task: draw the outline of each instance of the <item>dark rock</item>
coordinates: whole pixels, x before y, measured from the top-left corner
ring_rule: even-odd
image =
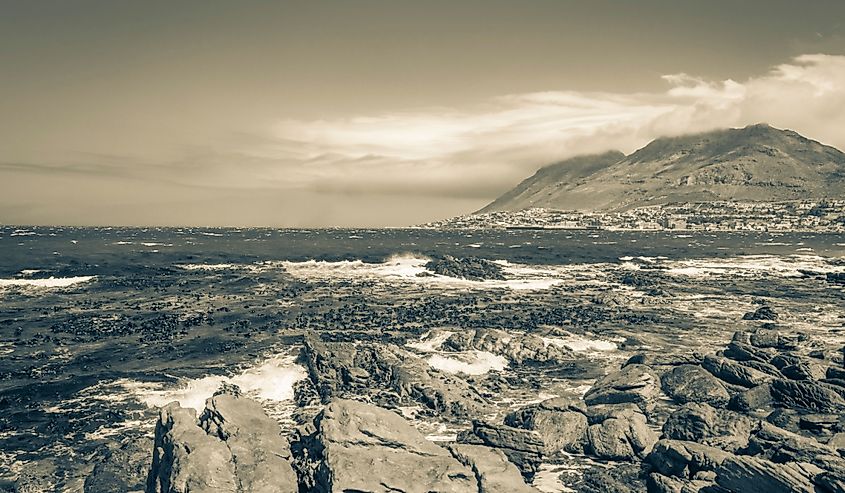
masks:
[[[599,458],[614,460],[631,460],[645,457],[651,450],[658,437],[648,426],[644,415],[634,412],[630,412],[626,415],[607,419],[601,423],[590,426],[587,433],[589,443],[588,452]]]
[[[538,470],[545,452],[545,443],[537,432],[512,427],[505,425],[495,425],[474,420],[471,432],[459,433],[458,438],[458,443],[481,444],[501,450],[509,460],[515,464],[526,479],[530,480]]]
[[[545,445],[545,455],[551,455],[561,450],[573,453],[583,453],[587,440],[588,419],[581,411],[553,409],[545,408],[542,403],[527,407],[511,413],[505,419],[505,425],[534,431],[539,434]]]
[[[782,429],[794,432],[798,432],[800,429],[800,413],[795,410],[784,408],[779,408],[770,413],[766,418],[766,421]]]
[[[687,365],[680,365],[663,374],[661,378],[661,385],[664,392],[675,401],[682,404],[689,402],[703,402],[716,407],[724,407],[730,399],[730,395],[720,380],[699,366]]]
[[[831,366],[826,369],[826,378],[831,379],[836,379],[845,380],[845,368],[840,368]]]
[[[758,331],[750,335],[750,344],[759,348],[774,348],[784,350],[789,350],[797,348],[797,337],[791,336],[775,331]]]
[[[507,357],[512,362],[516,364],[522,364],[526,362],[557,363],[572,360],[572,353],[565,348],[552,344],[546,344],[541,337],[526,333],[513,334],[497,329],[478,329],[476,330],[466,330],[452,335],[443,342],[443,349],[450,350],[465,351],[473,349],[489,352]]]
[[[579,493],[635,493],[642,492],[645,487],[645,483],[642,478],[643,472],[641,464],[631,463],[633,464],[618,464],[611,468],[600,468],[602,467],[589,468],[584,471],[581,481],[573,486],[574,490]]]
[[[715,471],[731,454],[718,448],[687,441],[660,439],[646,459],[658,473],[668,476],[673,476],[690,480],[698,471]]]
[[[152,441],[148,439],[140,439],[130,441],[114,449],[109,449],[102,459],[96,463],[90,475],[84,480],[84,493],[123,493],[143,491],[145,487],[150,459],[150,450],[152,446]]]
[[[650,367],[659,367],[664,366],[668,367],[684,365],[699,365],[702,360],[702,356],[688,353],[680,354],[646,353],[639,353],[630,357],[622,367],[637,364],[646,365]]]
[[[770,461],[748,456],[731,456],[726,459],[717,470],[717,484],[722,487],[732,492],[741,493],[814,493],[815,489],[810,479],[821,471],[812,465],[792,463],[786,464],[776,464]]]
[[[728,406],[729,409],[745,413],[749,413],[759,409],[769,409],[772,405],[772,398],[770,390],[770,385],[766,383],[735,394],[732,396]]]
[[[770,362],[772,365],[779,369],[781,369],[787,366],[801,364],[803,360],[798,356],[790,354],[784,354],[782,353],[772,358]]]
[[[770,321],[777,320],[778,315],[771,307],[767,306],[762,306],[755,310],[756,311],[745,313],[742,320],[766,320]]]
[[[715,376],[729,383],[751,388],[760,385],[772,380],[772,376],[759,370],[754,369],[723,357],[709,355],[704,358],[702,367]]]
[[[821,365],[813,363],[806,363],[802,362],[800,363],[786,366],[781,369],[781,373],[787,378],[793,380],[819,380],[825,377],[825,368]]]
[[[751,435],[747,452],[753,455],[759,455],[776,463],[797,462],[804,462],[813,464],[818,467],[825,469],[840,469],[845,470],[845,460],[838,455],[835,449],[814,440],[783,429],[763,421]]]
[[[724,356],[737,361],[757,361],[765,363],[769,362],[776,354],[770,349],[756,347],[750,344],[736,341],[731,341],[724,350]]]
[[[646,365],[628,365],[618,371],[609,374],[599,380],[584,396],[584,400],[587,405],[602,404],[635,403],[647,413],[653,406],[653,402],[658,392],[658,379],[654,372]]]
[[[824,493],[845,493],[845,477],[840,473],[828,472],[824,472],[813,477],[813,483],[819,487]],[[843,284],[845,284],[845,279],[843,279]]]
[[[817,412],[828,413],[845,412],[845,400],[836,392],[818,383],[803,381],[796,381],[777,379],[771,382],[772,397],[778,403],[791,408],[804,409]]]
[[[479,492],[478,482],[472,469],[458,461],[449,451],[425,439],[423,435],[396,413],[371,405],[349,400],[335,400],[325,407],[292,445],[300,480],[300,491],[330,492],[335,491],[385,492],[410,491]]]
[[[504,280],[505,278],[501,266],[493,262],[484,259],[471,257],[463,258],[458,258],[447,255],[442,257],[433,259],[425,264],[425,268],[434,274],[476,281],[491,280]]]
[[[754,425],[754,421],[749,418],[732,411],[717,409],[703,403],[688,403],[671,414],[664,424],[663,431],[665,437],[674,440],[692,441],[706,445],[718,447],[729,452],[735,452],[746,447],[748,443],[749,436]]]
[[[641,413],[642,411],[638,405],[633,403],[621,403],[617,404],[599,404],[588,406],[583,413],[587,416],[589,425],[598,424],[610,418],[624,418],[632,413]]]

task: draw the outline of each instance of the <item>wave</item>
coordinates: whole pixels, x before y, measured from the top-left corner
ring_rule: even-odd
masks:
[[[96,278],[96,276],[74,276],[76,277],[58,278],[52,277],[40,279],[0,279],[0,288],[5,287],[24,287],[47,288],[59,288],[66,287],[81,283],[88,282]]]

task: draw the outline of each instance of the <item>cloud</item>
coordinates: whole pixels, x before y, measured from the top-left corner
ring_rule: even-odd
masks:
[[[240,152],[271,167],[264,178],[278,184],[348,193],[406,193],[427,195],[488,196],[500,192],[540,166],[578,154],[614,149],[630,152],[658,137],[766,122],[778,127],[790,128],[827,143],[845,148],[845,56],[802,55],[760,76],[741,82],[732,80],[712,81],[682,73],[662,76],[668,88],[661,92],[624,94],[595,92],[553,91],[503,96],[470,108],[441,108],[316,120],[280,120],[267,131],[264,143]]]

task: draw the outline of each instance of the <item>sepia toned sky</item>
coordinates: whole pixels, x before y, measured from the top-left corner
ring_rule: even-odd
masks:
[[[478,209],[545,164],[581,153],[618,149],[629,153],[657,136],[766,122],[845,149],[845,2],[767,0],[680,2],[676,0],[385,1],[45,0],[0,0],[0,224],[81,224],[291,226],[398,226],[430,221]]]

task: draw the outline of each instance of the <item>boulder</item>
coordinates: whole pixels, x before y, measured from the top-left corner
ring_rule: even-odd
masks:
[[[767,363],[776,355],[771,349],[765,348],[760,348],[750,344],[741,342],[734,340],[727,345],[724,351],[724,356],[737,361],[755,361]]]
[[[808,363],[802,362],[796,364],[788,365],[780,369],[781,373],[787,378],[793,380],[820,380],[825,378],[825,366],[815,363]]]
[[[472,470],[478,483],[478,493],[538,493],[536,489],[526,484],[516,466],[510,462],[501,450],[479,445],[455,444],[449,447],[450,452],[459,462]]]
[[[783,350],[791,350],[796,348],[798,340],[797,337],[784,334],[777,331],[768,331],[760,330],[750,335],[750,343],[754,346],[760,348],[773,348]]]
[[[613,468],[594,467],[585,469],[581,480],[573,485],[573,489],[579,493],[636,493],[644,491],[646,485],[642,478],[643,474],[642,464],[634,463],[614,464]]]
[[[777,463],[796,462],[810,463],[820,468],[827,469],[845,470],[845,460],[840,457],[835,449],[814,440],[780,428],[767,422],[762,422],[752,434],[749,440],[748,452],[753,455],[758,455]]]
[[[478,329],[474,330],[466,330],[450,335],[442,344],[443,349],[447,350],[466,351],[472,349],[489,352],[504,356],[517,365],[527,362],[558,363],[571,360],[572,354],[568,349],[554,344],[546,344],[542,338],[536,335],[523,333],[513,334],[497,329]]]
[[[229,394],[219,394],[207,400],[205,409],[198,420],[194,410],[181,408],[176,401],[162,408],[156,428],[153,460],[147,480],[147,493],[258,492],[298,492],[297,479],[287,459],[290,455],[288,444],[281,436],[277,423],[265,414],[257,402]]]
[[[728,359],[723,357],[709,355],[704,358],[702,367],[715,376],[729,383],[749,388],[760,385],[772,380],[773,377],[761,371]]]
[[[526,479],[530,480],[538,470],[545,452],[545,444],[538,432],[511,427],[506,425],[496,425],[476,420],[472,421],[472,430],[468,432],[463,432],[458,435],[458,443],[481,444],[501,450],[510,461],[515,464]]]
[[[425,439],[422,434],[396,413],[368,404],[347,400],[335,400],[324,407],[310,426],[305,428],[292,447],[303,491],[328,492],[337,491],[388,492],[478,492],[478,482],[472,469],[458,461],[449,451]]]
[[[500,265],[491,261],[475,257],[457,258],[449,255],[445,255],[439,258],[435,258],[425,264],[425,268],[430,272],[439,275],[470,280],[476,281],[491,280],[504,280],[505,278],[503,271]]]
[[[729,401],[730,395],[720,380],[698,365],[681,365],[675,367],[661,376],[661,385],[664,392],[675,401],[681,404],[689,402],[703,402],[716,407],[724,407]]]
[[[744,320],[758,320],[773,321],[778,319],[778,315],[771,307],[767,306],[762,306],[752,312],[746,312],[742,318]]]
[[[652,409],[659,388],[657,375],[647,366],[634,364],[626,366],[620,370],[609,374],[600,379],[584,396],[584,400],[587,405],[602,404],[635,403],[641,409],[646,412]]]
[[[543,402],[539,404],[526,407],[508,414],[505,419],[505,425],[535,431],[540,435],[545,445],[545,455],[551,455],[561,450],[573,453],[583,453],[587,440],[586,436],[588,425],[587,417],[581,412],[574,410],[549,409],[545,407]]]
[[[659,473],[668,476],[673,476],[686,479],[692,479],[695,474],[700,471],[715,471],[731,454],[718,448],[687,441],[660,439],[645,460]]]
[[[821,384],[807,381],[794,381],[782,379],[775,379],[771,384],[771,391],[773,400],[787,407],[825,413],[838,413],[845,412],[845,399],[837,392]]]
[[[782,353],[775,356],[770,360],[770,364],[774,366],[779,369],[781,369],[787,366],[800,364],[804,360],[799,356],[792,354]]]
[[[756,410],[763,409],[770,409],[772,405],[772,399],[770,385],[766,383],[735,394],[732,396],[728,406],[729,409],[745,413],[749,413]]]
[[[812,465],[796,463],[778,464],[759,458],[747,456],[731,456],[722,462],[717,471],[717,484],[731,492],[740,493],[814,493],[815,489],[811,481],[812,477],[822,471]]]
[[[716,409],[704,403],[688,403],[671,414],[665,422],[663,428],[664,436],[670,439],[692,441],[706,445],[718,447],[729,452],[735,452],[746,447],[748,443],[749,436],[755,423],[749,418],[734,412],[722,409]]]
[[[639,413],[630,412],[626,415],[607,419],[601,423],[590,426],[587,433],[589,443],[588,452],[601,459],[620,460],[631,460],[645,457],[651,450],[658,437],[648,426],[645,416]]]

